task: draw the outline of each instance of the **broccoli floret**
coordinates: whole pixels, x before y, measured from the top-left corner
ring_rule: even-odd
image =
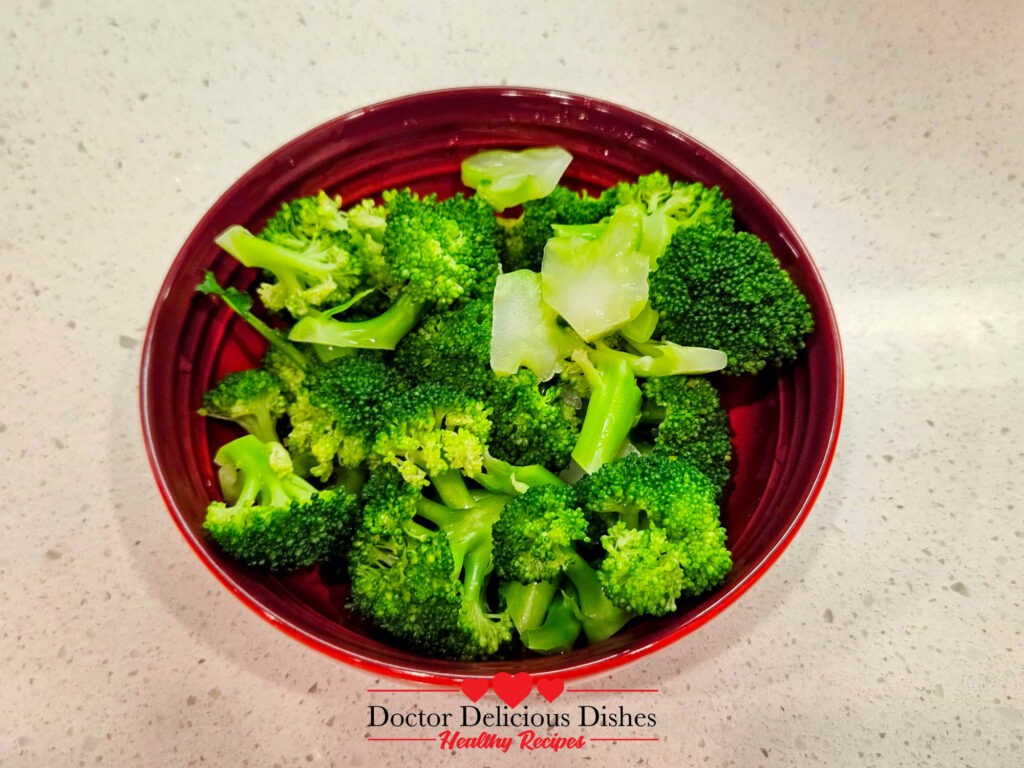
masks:
[[[611,636],[632,618],[632,614],[612,604],[601,588],[594,570],[576,548],[588,541],[588,522],[571,486],[547,484],[530,487],[503,507],[493,529],[495,567],[504,581],[503,597],[525,647],[541,652],[542,647],[534,647],[533,632],[548,622],[543,646],[550,644],[550,634],[554,629],[551,609],[557,596],[571,589],[572,602],[577,608],[575,616],[589,641],[596,642]],[[573,623],[563,628],[563,642],[571,636]]]
[[[382,425],[382,409],[388,400],[408,390],[412,386],[377,353],[370,351],[356,351],[351,354],[313,366],[306,373],[288,413],[291,429],[285,442],[294,455],[310,455],[313,460],[308,472],[321,480],[327,481],[339,470],[358,469],[368,460],[374,441]]]
[[[591,517],[591,538],[599,535],[607,556],[598,567],[598,573],[608,595],[620,607],[639,613],[667,613],[669,602],[683,595],[697,595],[719,584],[732,567],[731,555],[726,546],[726,533],[720,522],[716,486],[689,462],[656,454],[631,454],[604,465],[599,471],[580,480],[575,487],[581,505]],[[664,581],[652,577],[662,566],[672,579]],[[682,576],[674,573],[673,563],[683,570]]]
[[[471,477],[481,472],[491,425],[488,409],[483,403],[452,387],[428,381],[390,398],[381,405],[380,427],[372,447],[372,461],[396,467],[408,483],[419,488],[432,483],[443,499],[447,489],[444,476],[461,473]]]
[[[613,188],[612,193],[616,205],[638,205],[644,212],[641,250],[650,256],[653,269],[675,231],[680,228],[707,226],[716,230],[728,232],[735,229],[731,202],[723,196],[719,188],[706,186],[697,182],[673,181],[661,171],[639,176],[635,182],[621,182]]]
[[[284,414],[288,404],[281,381],[273,374],[261,368],[228,373],[212,388],[205,393],[202,406],[198,411],[200,415],[234,422],[251,434],[265,442],[274,442],[280,439],[277,430],[277,422]]]
[[[355,518],[355,497],[341,489],[318,490],[292,471],[289,455],[280,443],[267,443],[252,435],[247,435],[226,444],[218,450],[214,460],[221,468],[222,485],[231,501],[214,501],[209,504],[203,526],[224,551],[247,565],[266,567],[271,570],[289,570],[314,564],[345,550],[352,534]]]
[[[425,497],[419,489],[407,483],[398,471],[386,465],[375,471],[365,485],[363,519],[355,535],[350,558],[351,592],[354,609],[415,649],[450,658],[465,659],[491,658],[501,653],[512,641],[512,623],[506,612],[491,607],[489,597],[493,575],[491,530],[507,497],[488,495],[466,508],[454,508]]]
[[[729,362],[723,371],[730,374],[757,373],[769,364],[778,364],[795,359],[814,325],[808,301],[783,268],[766,243],[750,233],[725,233],[704,227],[678,229],[650,278],[650,304],[659,314],[658,333],[679,344],[714,348],[726,353]]]
[[[729,481],[732,450],[732,433],[727,412],[722,405],[719,393],[713,383],[706,378],[691,376],[671,376],[647,379],[640,385],[644,399],[641,411],[641,442],[651,441],[654,453],[683,459],[690,462],[706,476],[721,492]]]
[[[427,315],[418,327],[404,338],[395,351],[395,366],[409,378],[447,384],[484,403],[490,410],[491,430],[489,442],[490,452],[497,457],[514,464],[540,464],[553,468],[563,467],[575,442],[579,427],[576,404],[565,396],[565,385],[556,381],[542,384],[530,370],[523,369],[510,376],[498,374],[490,367],[491,327],[492,311],[490,301],[478,298],[451,310]]]
[[[456,195],[440,202],[434,196],[420,197],[406,191],[385,194],[387,224],[384,231],[382,256],[395,300],[388,310],[374,318],[350,321],[335,319],[333,312],[310,314],[298,321],[289,334],[289,339],[331,347],[355,347],[393,350],[404,336],[413,329],[425,311],[435,308],[444,308],[475,297],[490,296],[500,268],[497,249],[497,221],[484,200]]]
[[[529,201],[523,204],[521,217],[504,223],[504,245],[502,260],[507,272],[521,269],[540,270],[545,245],[553,233],[553,224],[584,225],[596,223],[610,214],[615,203],[613,190],[606,191],[598,197],[593,197],[586,193],[579,193],[559,184],[548,195],[540,200]]]
[[[257,293],[266,308],[273,312],[286,311],[296,319],[322,307],[335,306],[347,301],[361,288],[375,285],[372,278],[380,274],[380,258],[384,219],[382,211],[367,201],[353,209],[359,215],[352,215],[341,209],[341,199],[321,192],[317,195],[301,197],[285,203],[257,236],[242,226],[233,225],[219,235],[214,241],[245,266],[261,269],[270,278],[257,286]]]

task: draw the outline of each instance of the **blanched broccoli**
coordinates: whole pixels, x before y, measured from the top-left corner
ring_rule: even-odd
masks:
[[[659,259],[677,229],[704,226],[726,232],[734,230],[734,225],[731,202],[724,198],[719,188],[706,186],[697,182],[673,181],[661,171],[639,176],[635,182],[621,182],[613,188],[612,195],[616,205],[638,205],[643,212],[642,239],[640,249],[650,256],[652,269],[656,266]]]
[[[218,450],[214,460],[221,468],[221,482],[228,501],[214,501],[208,507],[203,527],[226,552],[247,565],[266,567],[271,570],[287,570],[315,564],[346,550],[355,519],[356,498],[342,489],[319,490],[293,472],[289,454],[279,443],[263,441],[252,435],[245,435],[226,444]]]
[[[418,488],[432,483],[444,500],[458,502],[447,495],[450,486],[444,479],[458,473],[472,477],[482,471],[491,424],[488,410],[483,403],[452,387],[432,382],[425,382],[386,400],[382,405],[379,417],[379,428],[371,449],[371,461],[392,465],[398,469],[405,481]]]
[[[373,472],[364,489],[363,519],[356,532],[350,556],[351,598],[355,610],[412,647],[438,656],[461,659],[491,658],[501,653],[512,641],[512,622],[506,613],[492,606],[488,597],[493,576],[491,529],[508,497],[489,495],[465,508],[455,508],[424,497],[420,489],[409,484],[394,467],[384,466]]]
[[[641,411],[640,427],[642,431],[647,430],[655,453],[687,460],[703,473],[721,491],[727,484],[731,474],[732,436],[728,414],[722,405],[718,390],[708,379],[694,376],[669,376],[646,379],[641,385],[644,400]],[[648,439],[648,434],[643,434],[642,440]]]
[[[716,486],[689,462],[654,454],[631,454],[605,465],[595,473],[580,480],[575,486],[581,506],[591,517],[593,537],[600,531],[600,540],[607,555],[598,568],[598,575],[608,596],[616,605],[638,613],[664,613],[673,610],[678,597],[698,595],[719,584],[732,567],[731,555],[725,544],[726,534],[720,520]]]
[[[650,279],[650,304],[659,314],[658,333],[680,344],[708,347],[724,351],[728,357],[726,374],[757,373],[769,364],[781,364],[797,357],[814,325],[808,301],[780,264],[767,244],[752,234],[721,232],[708,227],[677,229]]]
[[[264,442],[278,442],[277,422],[284,414],[288,404],[281,381],[273,374],[261,368],[256,368],[229,373],[220,380],[217,385],[204,394],[203,404],[198,413],[205,416],[234,422]]]
[[[288,410],[290,430],[285,441],[288,448],[295,456],[311,456],[309,473],[322,481],[330,480],[340,469],[343,478],[350,478],[352,473],[345,471],[359,469],[368,460],[373,444],[382,425],[382,409],[388,400],[408,390],[411,385],[377,353],[370,351],[354,351],[348,355],[313,366],[308,370]]]
[[[576,548],[588,542],[588,522],[571,486],[547,484],[530,487],[503,507],[493,529],[495,567],[504,581],[504,598],[524,645],[534,651],[565,650],[573,645],[581,629],[590,642],[597,642],[614,634],[632,618],[632,613],[613,604],[602,590],[596,573]],[[560,594],[574,609],[575,620],[559,625],[551,612]],[[539,639],[533,633],[544,627]]]
[[[402,340],[395,352],[395,366],[410,379],[431,381],[451,386],[482,402],[488,407],[492,426],[489,441],[489,451],[496,457],[514,464],[540,464],[553,468],[563,467],[575,442],[579,427],[576,402],[566,397],[565,386],[557,380],[543,385],[531,371],[522,369],[511,375],[497,374],[490,365],[492,306],[487,300],[477,298],[445,312],[436,312],[426,316],[417,328]]]
[[[352,210],[363,215],[353,215],[341,209],[341,199],[321,192],[317,195],[302,197],[285,203],[257,236],[241,226],[231,226],[216,238],[216,243],[245,266],[261,269],[272,279],[259,284],[257,292],[265,307],[272,312],[286,311],[293,317],[301,317],[321,307],[337,306],[348,300],[360,289],[372,284],[371,278],[380,272],[380,240],[383,234],[383,214],[364,204]]]
[[[356,347],[393,350],[404,336],[415,327],[423,313],[433,308],[444,308],[471,298],[489,296],[500,268],[496,243],[497,223],[489,206],[478,198],[459,195],[439,201],[433,196],[420,197],[407,191],[385,194],[387,221],[383,237],[383,259],[394,300],[388,310],[374,318],[348,321],[335,318],[332,311],[306,315],[294,325],[289,335],[291,340],[338,348]]]

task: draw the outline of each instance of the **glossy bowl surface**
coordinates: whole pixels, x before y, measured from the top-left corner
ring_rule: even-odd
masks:
[[[557,91],[502,87],[482,87],[423,93],[373,105],[335,118],[281,147],[251,169],[215,203],[188,238],[166,276],[152,314],[141,360],[141,409],[144,437],[154,474],[174,520],[197,555],[229,590],[273,625],[319,651],[377,674],[435,683],[521,671],[567,679],[602,672],[636,659],[684,637],[730,605],[774,563],[806,518],[827,474],[838,436],[843,396],[842,356],[836,323],[827,294],[813,261],[788,221],[753,183],[715,152],[683,133],[648,116],[599,100]],[[605,642],[564,655],[483,663],[449,662],[416,655],[390,644],[346,609],[344,582],[315,569],[283,577],[245,569],[220,553],[204,534],[201,526],[207,503],[218,494],[212,454],[234,432],[195,413],[205,390],[227,372],[255,365],[263,350],[261,339],[219,302],[194,291],[206,270],[213,270],[222,283],[248,288],[255,277],[214,246],[214,237],[231,223],[257,229],[287,199],[324,189],[350,203],[396,186],[445,195],[460,189],[459,166],[463,157],[485,148],[551,145],[562,145],[575,157],[564,179],[569,185],[594,190],[654,170],[720,187],[732,201],[739,226],[765,239],[813,304],[816,329],[799,361],[783,369],[747,379],[723,379],[723,397],[736,435],[734,476],[722,508],[736,565],[727,581],[713,593],[682,605],[674,616],[643,621]]]

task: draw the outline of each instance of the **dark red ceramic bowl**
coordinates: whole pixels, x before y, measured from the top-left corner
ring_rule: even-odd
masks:
[[[201,560],[241,600],[274,625],[317,650],[377,674],[437,683],[518,671],[569,678],[607,671],[679,640],[728,607],[772,565],[799,529],[821,488],[835,448],[840,423],[843,383],[840,343],[830,301],[814,264],[792,227],[758,188],[720,156],[680,131],[637,112],[591,98],[555,91],[501,87],[481,87],[426,93],[377,104],[330,120],[274,152],[236,182],[201,220],[174,261],[160,291],[148,329],[141,367],[141,409],[145,440],[156,479],[176,524]],[[196,414],[203,392],[225,372],[255,365],[263,349],[260,339],[219,302],[194,291],[205,270],[213,270],[222,283],[247,288],[255,277],[214,246],[214,237],[231,223],[256,229],[287,199],[323,189],[351,203],[395,186],[447,194],[459,190],[459,163],[469,154],[490,147],[520,147],[561,144],[575,156],[564,180],[577,187],[595,189],[654,170],[720,187],[733,202],[739,225],[765,239],[810,299],[817,327],[798,363],[754,378],[723,380],[723,394],[735,433],[735,471],[722,512],[736,566],[726,582],[712,593],[682,605],[673,616],[640,622],[605,642],[560,656],[481,663],[445,661],[419,656],[393,644],[351,614],[343,581],[314,569],[285,577],[242,568],[211,544],[201,527],[207,503],[218,494],[211,455],[233,432]]]

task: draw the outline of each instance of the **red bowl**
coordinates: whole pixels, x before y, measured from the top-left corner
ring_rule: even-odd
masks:
[[[439,683],[511,671],[570,678],[610,670],[678,640],[728,607],[772,565],[800,528],[823,484],[835,448],[841,417],[843,378],[840,343],[832,308],[816,267],[790,224],[754,184],[713,151],[676,129],[623,107],[569,93],[521,88],[483,87],[424,93],[381,103],[332,119],[273,152],[235,183],[200,221],[174,261],[163,284],[148,327],[141,366],[141,411],[145,440],[155,477],[176,524],[198,556],[231,592],[275,626],[312,647],[363,669],[393,677]],[[391,643],[349,611],[344,581],[315,569],[281,577],[247,569],[222,554],[202,532],[205,507],[218,493],[211,455],[233,432],[195,414],[204,392],[225,372],[253,366],[263,353],[261,339],[219,302],[194,291],[206,270],[213,270],[222,283],[248,288],[256,277],[214,246],[214,237],[231,223],[258,229],[284,200],[323,189],[351,203],[395,186],[448,194],[460,189],[459,170],[462,158],[483,148],[552,145],[564,146],[575,156],[564,181],[592,190],[654,170],[720,187],[733,202],[738,225],[766,240],[810,300],[817,327],[796,364],[749,378],[722,378],[723,396],[735,433],[735,470],[722,511],[736,565],[725,583],[702,598],[681,604],[675,615],[639,622],[607,641],[563,655],[492,662],[442,661],[412,653]]]

